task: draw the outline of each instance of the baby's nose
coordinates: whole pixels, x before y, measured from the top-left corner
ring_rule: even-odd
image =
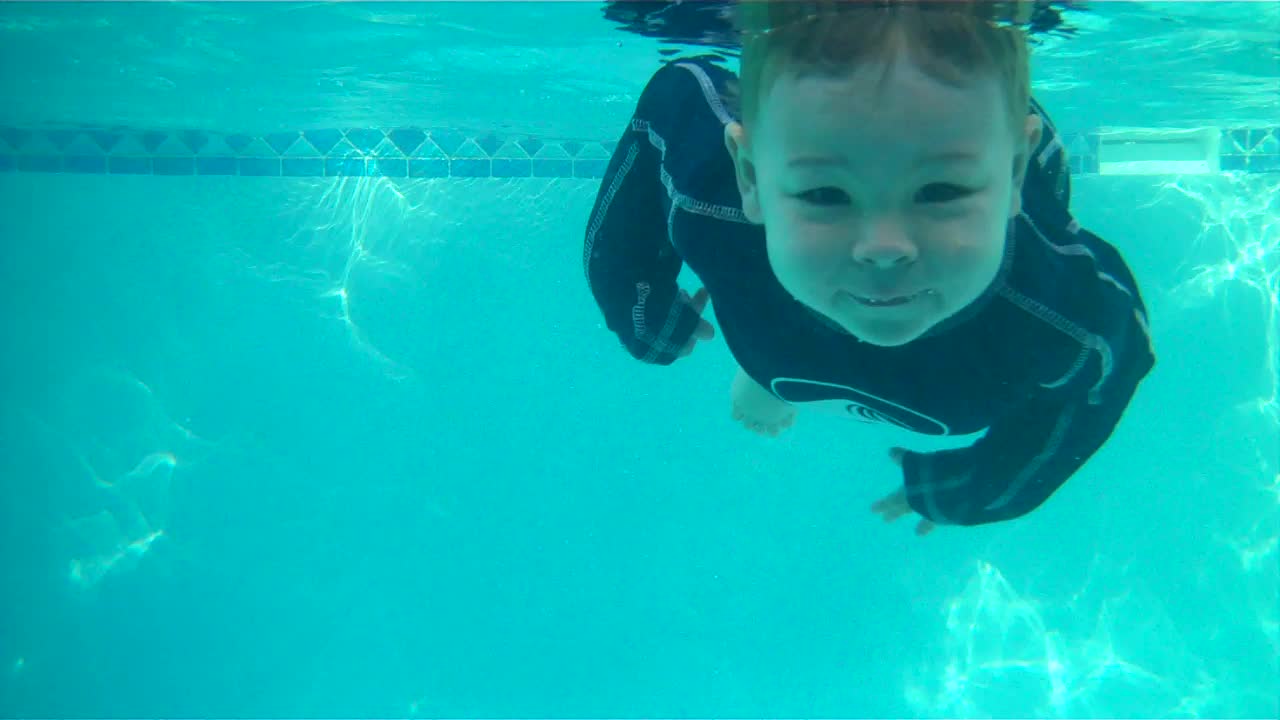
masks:
[[[909,264],[915,261],[918,255],[918,249],[903,233],[890,230],[880,229],[869,234],[853,245],[853,257],[857,263],[878,268],[891,268]]]

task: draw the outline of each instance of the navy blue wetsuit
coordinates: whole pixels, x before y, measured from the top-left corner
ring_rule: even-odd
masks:
[[[733,118],[722,99],[733,73],[700,56],[664,65],[650,80],[610,162],[586,229],[584,262],[588,283],[609,327],[633,356],[648,363],[671,364],[690,338],[699,319],[676,280],[686,262],[708,290],[723,339],[745,373],[789,403],[839,403],[851,414],[929,435],[983,434],[972,446],[929,453],[907,452],[903,471],[909,504],[917,513],[938,523],[973,525],[1015,518],[1039,506],[1107,440],[1154,361],[1144,307],[1134,278],[1116,249],[1077,224],[1069,214],[1069,183],[1061,142],[1047,118],[1023,188],[1023,212],[1012,222],[1003,263],[993,284],[969,307],[905,346],[884,347],[863,343],[799,303],[778,282],[767,259],[764,228],[746,221],[722,131]]]

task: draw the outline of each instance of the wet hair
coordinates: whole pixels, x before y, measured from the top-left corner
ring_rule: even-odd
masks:
[[[755,121],[762,101],[781,72],[838,76],[866,63],[889,64],[901,51],[935,80],[957,86],[985,74],[997,79],[1007,104],[1007,116],[1012,132],[1020,133],[1030,105],[1029,53],[1025,32],[1016,24],[1026,3],[968,0],[738,0],[733,18],[742,40],[741,70],[726,99],[749,129]]]

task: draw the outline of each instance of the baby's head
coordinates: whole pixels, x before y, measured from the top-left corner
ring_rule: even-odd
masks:
[[[989,20],[996,2],[941,1],[745,2],[737,6],[744,47],[737,96],[742,124],[730,123],[725,134],[748,219],[765,226],[769,259],[776,277],[792,296],[862,340],[887,347],[908,343],[973,302],[990,286],[1001,264],[1009,222],[1020,210],[1020,187],[1042,127],[1029,110],[1028,53],[1024,34],[1015,27],[1001,27]]]

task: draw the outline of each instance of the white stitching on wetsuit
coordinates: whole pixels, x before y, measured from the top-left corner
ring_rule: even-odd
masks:
[[[722,126],[734,121],[734,120],[725,107],[719,93],[715,88],[713,83],[702,67],[690,63],[679,63],[675,65],[692,73],[701,86],[705,100],[721,122]]]
[[[1066,319],[1055,311],[1037,301],[1027,297],[1007,284],[1000,286],[998,291],[1000,295],[1010,302],[1054,328],[1070,337],[1078,343],[1085,346],[1089,346],[1091,334],[1082,328]]]
[[[1049,460],[1058,453],[1075,412],[1075,405],[1068,405],[1065,410],[1059,417],[1044,447],[1022,470],[1008,486],[1003,494],[987,505],[984,509],[989,511],[1004,507],[1021,493],[1023,489]]]
[[[749,224],[741,208],[713,204],[693,198],[679,191],[666,167],[667,141],[645,120],[634,116],[630,123],[630,130],[635,133],[645,133],[652,147],[659,151],[659,177],[672,203],[668,221],[668,239],[673,238],[672,229],[676,208],[721,220]],[[650,362],[663,352],[672,352],[676,349],[670,342],[670,336],[677,327],[683,303],[678,296],[670,309],[662,330],[655,336],[649,333],[644,317],[644,312],[651,289],[648,283],[637,283],[637,301],[632,310],[633,331],[636,338],[650,347],[644,359]],[[606,192],[600,208],[589,229],[583,261],[589,289],[591,287],[590,272],[591,255],[601,227],[617,191],[633,167],[639,151],[638,140],[633,140],[627,155]],[[709,78],[701,68],[679,64],[682,68],[690,71],[702,87],[704,99],[722,123],[732,121]]]
[[[1089,392],[1089,404],[1098,404],[1101,400],[1101,388],[1109,378],[1113,368],[1113,354],[1109,344],[1101,337],[1087,331],[1075,324],[1068,321],[1059,314],[1041,303],[1026,296],[1006,285],[1000,288],[1000,294],[1013,304],[1067,335],[1086,348],[1098,352],[1101,363],[1101,375]]]
[[[1058,380],[1042,383],[1041,386],[1047,389],[1055,389],[1066,385],[1084,366],[1093,349],[1083,345],[1071,367]]]
[[[671,336],[677,326],[680,315],[680,311],[684,305],[684,298],[683,291],[680,292],[670,306],[666,320],[659,334],[651,343],[652,351],[646,355],[646,360],[652,362],[663,352],[674,352],[679,349],[670,342]]]
[[[614,199],[616,193],[633,166],[639,152],[639,146],[638,141],[633,140],[627,155],[606,192],[598,213],[593,219],[588,231],[583,259],[583,265],[587,280],[588,288],[591,289],[590,263],[594,246],[600,229]]]
[[[683,291],[676,297],[669,310],[668,315],[660,332],[656,336],[649,332],[645,317],[647,301],[651,293],[651,286],[646,282],[636,283],[637,301],[631,312],[634,337],[647,345],[649,349],[642,359],[646,362],[654,362],[663,352],[675,352],[678,348],[670,342],[670,337],[677,324],[685,298]]]
[[[1111,275],[1097,268],[1099,264],[1095,255],[1088,247],[1082,244],[1058,245],[1048,240],[1037,228],[1037,234],[1044,243],[1054,251],[1067,256],[1088,257],[1095,267],[1095,273],[1102,280],[1112,285],[1132,299],[1132,292]]]
[[[674,230],[674,223],[676,215],[677,207],[676,203],[672,203],[668,213],[667,224],[667,228],[668,238],[674,239],[675,235]]]
[[[1056,312],[1006,285],[1000,288],[1000,294],[1017,306],[1043,320],[1055,328],[1073,338],[1084,347],[1098,352],[1101,363],[1101,375],[1089,392],[1089,404],[1101,403],[1101,390],[1113,371],[1113,353],[1110,345],[1102,336],[1089,332],[1075,323],[1069,321]],[[1089,249],[1081,245],[1059,246],[1049,241],[1032,219],[1023,213],[1028,225],[1045,245],[1064,255],[1087,256],[1094,265],[1095,273],[1099,278],[1125,290],[1126,295],[1132,298],[1132,294],[1121,286],[1113,277],[1097,269],[1097,259]]]
[[[718,205],[695,199],[677,190],[671,177],[665,166],[666,152],[666,141],[644,120],[637,119],[632,122],[633,129],[647,133],[650,143],[660,152],[662,159],[660,163],[660,179],[674,205],[690,212],[722,220],[750,224],[742,210],[734,207]]]
[[[632,316],[633,332],[636,338],[643,341],[646,333],[645,312],[645,307],[649,295],[651,291],[650,285],[646,282],[639,282],[636,284],[637,296],[637,302],[633,306],[631,314]]]

